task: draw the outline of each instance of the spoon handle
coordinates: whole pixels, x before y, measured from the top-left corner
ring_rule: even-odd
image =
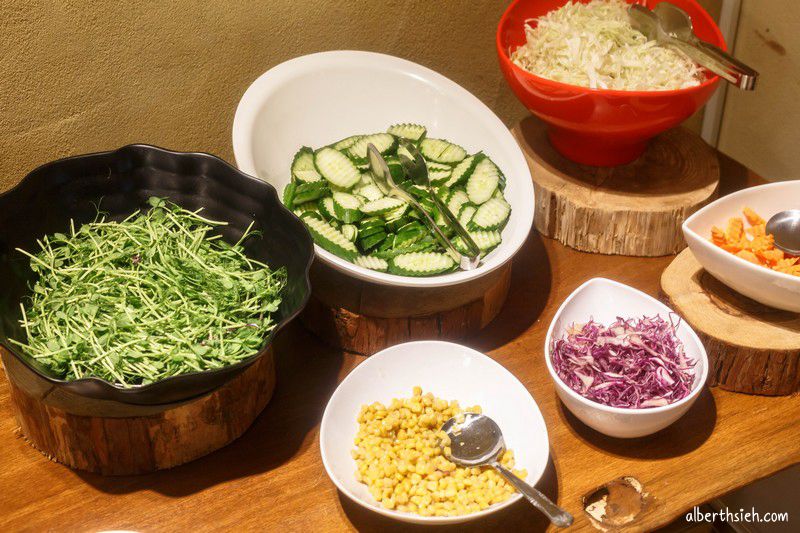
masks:
[[[495,462],[491,465],[497,470],[535,507],[545,514],[554,525],[564,528],[570,526],[573,521],[573,516],[563,509],[559,507],[543,494],[539,491],[518,477],[498,462]]]

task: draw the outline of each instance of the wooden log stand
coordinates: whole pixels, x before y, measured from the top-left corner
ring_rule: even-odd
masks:
[[[665,270],[661,278],[661,287],[665,301],[689,323],[700,337],[708,353],[710,365],[709,383],[736,392],[769,395],[788,395],[800,391],[800,314],[770,308],[739,294],[717,280],[702,268],[688,248],[682,252]]]
[[[674,254],[686,247],[680,226],[688,216],[717,197],[719,178],[719,165],[716,153],[698,136],[683,128],[672,129],[655,138],[641,157],[631,164],[615,167],[592,167],[572,162],[556,152],[547,139],[545,124],[531,116],[515,126],[512,132],[526,155],[533,178],[536,201],[534,224],[539,232],[577,250],[596,253],[651,257]]]
[[[173,467],[191,461],[223,447],[243,434],[270,400],[275,384],[274,358],[271,350],[243,372],[221,387],[205,395],[180,403],[152,406],[129,405],[112,401],[90,399],[55,388],[0,348],[4,368],[9,381],[13,412],[23,435],[31,444],[49,458],[72,468],[108,475],[140,474]]]
[[[319,261],[315,261],[311,270],[312,297],[301,316],[302,323],[325,342],[353,353],[369,355],[395,344],[414,340],[435,339],[457,340],[484,327],[500,312],[508,294],[511,270],[511,262],[469,283],[446,287],[418,288],[386,286],[359,280],[335,270]]]

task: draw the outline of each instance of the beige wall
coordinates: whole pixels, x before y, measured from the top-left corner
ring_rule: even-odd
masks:
[[[718,148],[770,179],[800,179],[800,30],[800,3],[795,0],[743,0],[735,50],[736,55],[759,70],[760,77],[756,92],[751,93],[729,90],[727,95]]]
[[[231,161],[230,130],[237,101],[249,84],[265,70],[291,57],[317,51],[343,48],[372,50],[402,56],[440,71],[472,91],[507,121],[526,113],[503,83],[496,59],[493,34],[506,0],[352,0],[170,1],[1,0],[0,9],[0,191],[10,187],[35,166],[61,156],[114,148],[133,141],[151,143],[174,149],[210,151]]]

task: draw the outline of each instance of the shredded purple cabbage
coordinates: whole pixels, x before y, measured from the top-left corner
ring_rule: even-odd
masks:
[[[560,378],[573,390],[587,399],[609,406],[635,409],[657,407],[673,403],[687,396],[691,391],[694,380],[694,363],[685,356],[683,343],[676,337],[676,323],[669,322],[660,316],[629,319],[618,317],[614,323],[607,327],[592,320],[582,326],[572,325],[564,337],[553,342],[551,347],[553,367]]]

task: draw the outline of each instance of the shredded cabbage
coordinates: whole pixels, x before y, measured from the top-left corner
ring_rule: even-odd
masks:
[[[569,84],[593,88],[623,90],[671,90],[700,85],[705,71],[681,52],[648,40],[643,34],[632,27],[628,18],[626,1],[621,0],[593,0],[586,4],[571,1],[542,17],[525,21],[526,42],[511,54],[512,61],[527,71],[545,78]]]
[[[696,362],[686,356],[682,342],[676,337],[676,325],[658,315],[631,319],[619,318],[608,327],[591,320],[582,326],[573,325],[563,337],[552,342],[551,350],[553,367],[561,380],[574,391],[588,399],[608,406],[637,409],[665,406],[688,396],[691,392],[695,377],[693,368]]]

